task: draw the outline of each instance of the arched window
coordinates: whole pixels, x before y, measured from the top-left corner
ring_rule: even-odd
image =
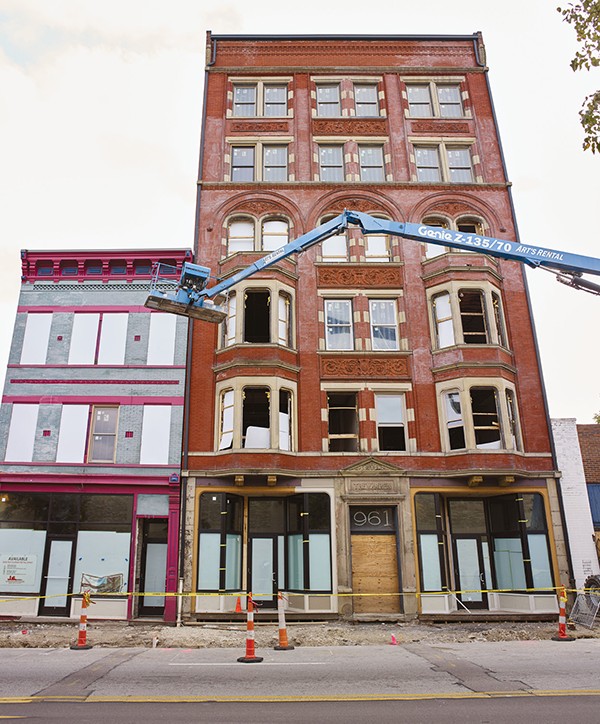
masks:
[[[262,228],[261,232],[262,242],[262,250],[267,251],[272,251],[278,249],[288,243],[289,239],[289,229],[287,221],[278,219],[267,219],[262,222]]]
[[[244,218],[238,217],[230,221],[228,225],[228,231],[227,235],[228,241],[228,254],[233,254],[237,252],[254,251],[255,229],[255,225],[253,220],[249,218]]]

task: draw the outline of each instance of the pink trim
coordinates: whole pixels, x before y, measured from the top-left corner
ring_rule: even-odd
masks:
[[[24,369],[30,368],[37,369],[73,369],[77,368],[88,369],[110,369],[154,370],[173,369],[185,369],[185,365],[107,365],[91,364],[87,365],[81,364],[76,365],[62,364],[55,364],[51,365],[45,364],[24,364],[12,363],[7,365],[7,368]]]
[[[68,483],[64,483],[64,476],[56,476],[52,479],[48,478],[46,482],[22,482],[18,480],[2,481],[2,492],[29,492],[110,493],[121,494],[125,492],[133,494],[139,493],[168,494],[172,492],[165,483],[163,479],[144,478],[128,478],[121,481],[110,476],[106,476],[105,480],[95,480],[91,482],[89,476],[77,476],[69,479]]]
[[[112,404],[133,405],[158,404],[178,406],[185,404],[183,396],[179,397],[155,396],[157,397],[145,396],[94,396],[91,399],[90,395],[84,396],[56,395],[46,395],[40,394],[26,396],[8,395],[2,396],[2,402],[9,404],[37,404],[42,402],[46,404],[58,404],[62,403],[73,404]]]
[[[32,378],[12,378],[8,380],[12,384],[44,384],[95,385],[117,384],[130,385],[179,385],[183,381],[175,380],[142,380],[120,379],[112,379],[108,380],[100,379],[48,379],[42,378],[38,379]]]
[[[151,310],[142,305],[126,306],[108,305],[87,305],[83,306],[63,306],[59,305],[47,306],[24,306],[19,305],[16,313],[99,313],[103,312],[132,313],[160,313],[156,310]],[[150,291],[148,286],[148,293]]]

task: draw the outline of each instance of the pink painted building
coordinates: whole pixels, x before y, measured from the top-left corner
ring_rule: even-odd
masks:
[[[159,261],[176,267],[193,256],[188,249],[112,251],[23,251],[21,290],[0,415],[0,616],[45,616],[72,617],[78,615],[81,590],[92,590],[91,617],[125,619],[149,616],[175,621],[176,598],[163,595],[177,590],[181,446],[186,373],[187,319],[151,312],[144,306],[153,265]]]

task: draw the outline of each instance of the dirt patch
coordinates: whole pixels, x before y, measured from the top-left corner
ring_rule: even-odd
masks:
[[[395,639],[398,644],[418,642],[431,643],[458,643],[478,641],[548,640],[557,634],[557,624],[521,622],[461,623],[438,624],[413,622],[409,623],[366,623],[329,622],[325,623],[287,623],[287,633],[290,644],[301,646],[353,646],[390,644]],[[211,623],[184,625],[179,627],[147,623],[107,622],[88,622],[87,641],[95,647],[223,648],[245,648],[245,624],[229,623]],[[25,623],[17,621],[1,621],[0,626],[0,647],[63,648],[77,642],[78,623]],[[271,648],[278,643],[277,623],[256,623],[256,648]],[[577,638],[600,638],[600,628],[590,629],[579,626],[567,632]]]

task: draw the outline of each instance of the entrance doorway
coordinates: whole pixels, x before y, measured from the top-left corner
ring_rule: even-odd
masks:
[[[352,585],[354,594],[368,594],[364,596],[355,595],[353,602],[354,613],[383,613],[392,614],[401,612],[401,582],[398,561],[398,545],[396,531],[396,509],[391,506],[358,506],[350,508],[351,526]]]
[[[248,590],[253,593],[253,598],[264,608],[277,608],[277,592],[284,589],[285,500],[281,498],[251,498],[248,502]]]
[[[42,571],[42,577],[41,598],[38,615],[43,616],[68,616],[70,612],[70,595],[73,590],[73,578],[75,543],[75,537],[55,536],[49,534],[47,538]]]
[[[457,598],[470,609],[488,609],[488,597],[486,592],[491,586],[492,578],[484,503],[483,500],[449,500],[450,523],[452,534],[455,579],[458,590]]]
[[[141,542],[141,552],[139,590],[140,594],[138,612],[138,616],[162,616],[164,613],[165,595],[153,595],[165,591],[166,579],[168,522],[167,518],[142,519],[140,528]]]

